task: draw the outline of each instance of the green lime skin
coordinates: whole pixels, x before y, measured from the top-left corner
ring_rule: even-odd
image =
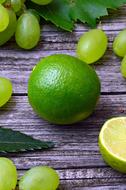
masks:
[[[28,84],[28,95],[29,101],[34,110],[44,119],[52,123],[57,124],[72,124],[84,119],[88,117],[93,111],[99,98],[100,94],[100,81],[95,71],[88,65],[82,61],[77,58],[68,55],[60,54],[56,54],[45,58],[40,61],[31,73]]]
[[[100,152],[105,162],[115,170],[121,172],[122,173],[126,173],[126,161],[125,160],[121,160],[117,158],[119,157],[114,157],[113,154],[112,154],[108,151],[106,149],[103,145],[100,140],[100,137],[99,140],[99,144]]]

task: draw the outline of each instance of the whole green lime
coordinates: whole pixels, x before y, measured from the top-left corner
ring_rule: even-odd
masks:
[[[34,110],[43,118],[47,120],[52,123],[59,124],[71,124],[87,118],[93,111],[100,95],[100,82],[98,77],[96,73],[90,66],[76,58],[68,55],[60,54],[55,54],[57,55],[52,55],[41,60],[40,61],[31,73],[28,84],[28,95],[29,101]]]

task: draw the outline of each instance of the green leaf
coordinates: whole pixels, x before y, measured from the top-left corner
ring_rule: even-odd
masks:
[[[42,17],[46,20],[48,20],[50,21],[57,26],[68,31],[72,31],[74,27],[74,23],[78,20],[84,23],[86,22],[87,23],[92,27],[96,27],[96,19],[101,17],[102,16],[108,15],[108,13],[107,9],[109,8],[113,9],[117,8],[122,5],[126,3],[126,0],[53,0],[52,3],[46,6],[37,6],[36,4],[32,3],[29,1],[27,5],[30,8],[34,8],[39,14]]]
[[[32,150],[45,149],[51,148],[55,145],[51,142],[43,142],[39,140],[34,139],[31,137],[19,132],[20,131],[14,131],[10,129],[2,128],[0,128],[0,152],[16,152]]]

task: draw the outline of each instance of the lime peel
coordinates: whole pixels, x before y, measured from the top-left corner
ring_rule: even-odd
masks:
[[[114,117],[116,118],[109,119],[103,126],[99,135],[99,145],[100,151],[106,163],[116,170],[121,172],[126,173],[126,158],[119,155],[121,154],[123,150],[123,148],[118,146],[116,146],[118,150],[120,150],[120,152],[117,152],[116,151],[116,154],[112,148],[113,147],[109,147],[110,144],[108,142],[112,143],[112,145],[114,145],[113,140],[117,140],[115,141],[115,145],[119,145],[116,143],[121,142],[123,142],[119,140],[123,140],[126,135],[126,117]],[[105,133],[107,132],[105,131],[108,130],[108,127],[113,126],[118,128],[118,126],[121,127],[119,130],[122,128],[121,132],[120,130],[119,132],[117,128],[117,130],[116,133],[113,133],[113,129],[110,130],[110,128],[109,128],[109,133]],[[126,141],[124,139],[124,150],[126,150],[125,145],[126,145]],[[106,134],[109,134],[106,140]],[[109,135],[114,135],[111,137],[113,138],[108,138],[112,136]],[[115,124],[115,125],[112,124],[116,123]],[[123,139],[122,137],[123,135]],[[119,147],[120,149],[118,149]]]

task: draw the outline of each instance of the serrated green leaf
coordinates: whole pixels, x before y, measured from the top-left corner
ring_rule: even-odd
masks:
[[[1,126],[0,131],[0,152],[16,152],[32,150],[39,150],[51,148],[55,145],[51,142],[45,142],[38,140],[32,138],[32,137],[19,132],[20,131],[14,131],[10,129],[2,128]]]
[[[126,0],[53,0],[52,3],[46,6],[37,6],[36,4],[32,3],[29,0],[28,5],[29,6],[27,7],[36,9],[36,10],[39,14],[42,17],[46,20],[48,20],[50,21],[57,26],[68,31],[72,31],[74,27],[74,22],[76,22],[78,20],[84,23],[88,23],[91,27],[95,27],[96,25],[96,19],[101,17],[102,16],[108,15],[108,13],[107,9],[109,8],[113,9],[117,8],[122,5],[126,3]]]

